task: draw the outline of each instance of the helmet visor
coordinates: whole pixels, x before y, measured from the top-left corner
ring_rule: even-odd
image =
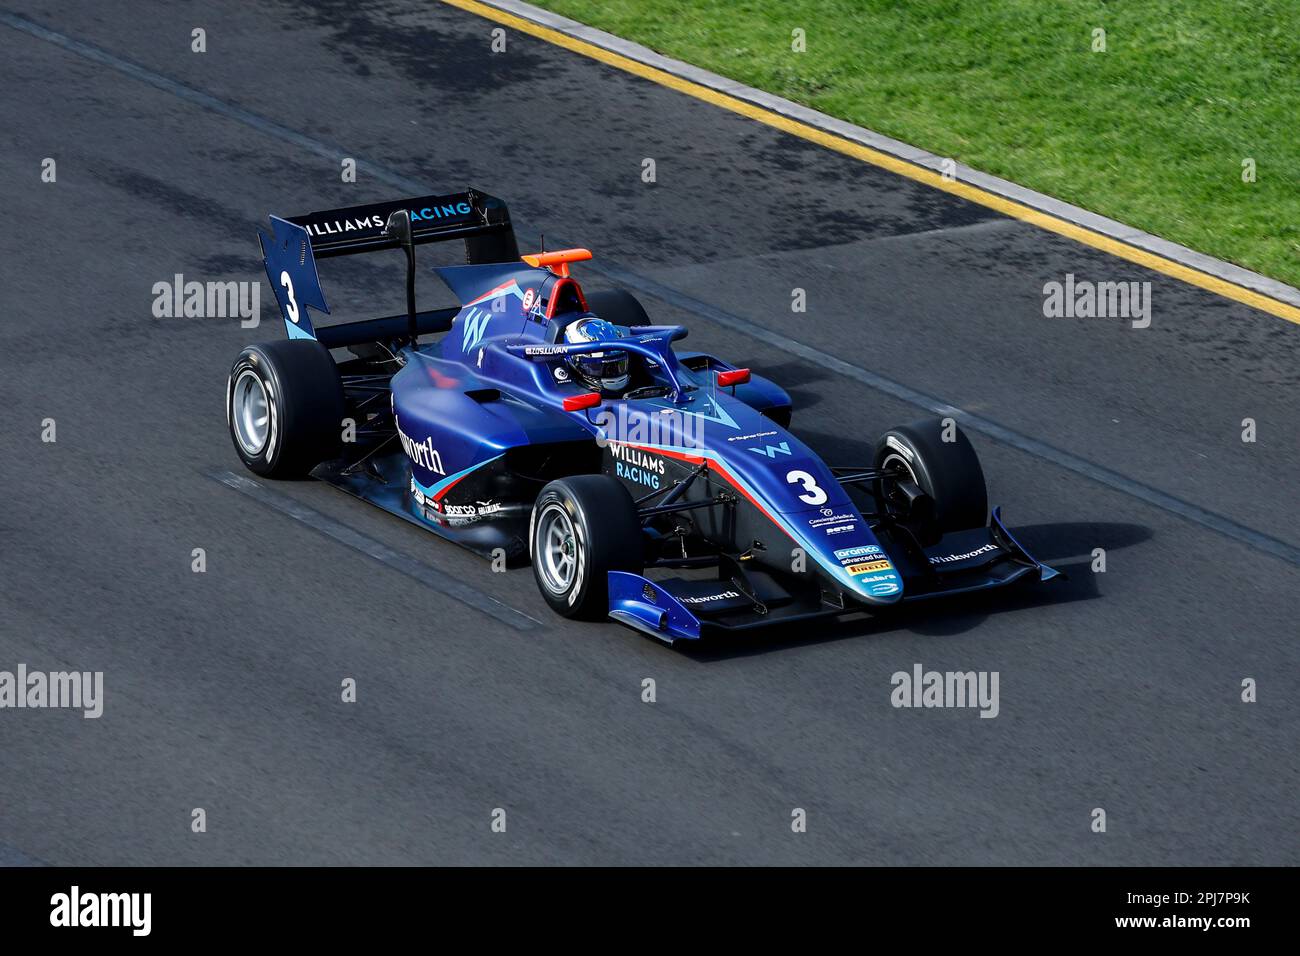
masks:
[[[606,351],[607,352],[581,354],[573,357],[574,368],[585,378],[592,381],[617,380],[627,375],[629,362],[628,352],[623,351]]]

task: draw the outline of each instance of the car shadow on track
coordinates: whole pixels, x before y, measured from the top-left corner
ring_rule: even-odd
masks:
[[[1093,550],[1100,547],[1108,553],[1147,541],[1153,533],[1144,526],[1125,523],[1075,522],[1039,524],[1011,529],[1033,555],[1062,572],[1062,577],[1049,582],[1023,581],[1003,589],[906,604],[873,614],[863,613],[825,622],[792,624],[734,634],[713,635],[697,643],[680,641],[673,647],[692,659],[705,663],[849,639],[885,635],[897,632],[934,637],[961,634],[979,628],[988,618],[1017,611],[1090,600],[1100,597],[1097,574],[1093,570]]]
[[[822,400],[822,392],[809,387],[810,383],[831,378],[831,372],[812,363],[795,360],[783,363],[764,365],[756,361],[751,363],[740,362],[739,367],[752,367],[754,371],[778,385],[790,396],[796,416],[802,411],[820,404]],[[802,435],[802,431],[796,428],[796,433]]]

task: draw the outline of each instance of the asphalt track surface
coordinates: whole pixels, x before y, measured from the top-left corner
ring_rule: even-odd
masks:
[[[490,22],[435,3],[222,5],[15,3],[0,19],[0,250],[3,483],[0,668],[103,670],[106,708],[98,721],[56,710],[0,710],[0,863],[97,864],[813,864],[1206,864],[1297,863],[1296,718],[1300,328],[515,33],[493,56]],[[267,217],[471,184],[508,200],[522,236],[595,249],[590,288],[625,280],[660,321],[690,324],[693,344],[769,373],[796,397],[795,426],[833,463],[860,464],[879,430],[948,404],[968,415],[994,500],[1033,551],[1070,574],[1054,586],[680,650],[611,625],[566,625],[548,612],[527,569],[497,575],[473,556],[316,482],[247,485],[227,435],[221,403],[229,364],[244,343],[282,336],[264,284],[265,324],[245,331],[234,319],[154,319],[152,284],[164,280],[263,280],[253,229]],[[1070,273],[1083,280],[1152,282],[1153,325],[1141,331],[1120,320],[1044,318],[1042,285]],[[999,672],[1000,715],[891,707],[892,673],[924,668]],[[330,261],[321,274],[338,319],[401,310],[400,265]],[[362,161],[357,184],[339,181],[343,156]],[[193,27],[206,28],[208,53],[189,51]],[[791,314],[792,288],[807,290],[808,313]],[[45,156],[57,158],[57,183],[39,182]],[[57,420],[57,443],[40,442],[42,419]],[[1107,833],[1091,832],[1092,808],[1107,810]],[[357,703],[339,700],[344,677],[357,680]],[[791,832],[792,809],[808,811],[807,833]],[[1258,680],[1258,703],[1240,701],[1246,677]],[[207,833],[190,832],[194,807],[207,811]],[[641,182],[644,157],[657,160],[657,183]],[[207,573],[190,571],[194,547],[206,549]],[[657,703],[641,702],[642,679],[656,680]],[[507,810],[506,833],[491,832],[493,808]],[[1106,549],[1106,573],[1091,572],[1092,549]],[[1258,442],[1240,440],[1246,417],[1257,421]]]

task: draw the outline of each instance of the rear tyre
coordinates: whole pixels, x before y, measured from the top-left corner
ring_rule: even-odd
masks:
[[[644,568],[643,535],[633,500],[622,484],[608,475],[577,475],[547,483],[534,504],[530,525],[530,555],[539,591],[553,610],[566,617],[593,620],[608,616],[608,571],[642,572]]]
[[[621,289],[614,289],[590,293],[586,297],[589,310],[600,318],[619,326],[642,326],[651,324],[649,318],[641,303],[630,293]]]
[[[902,472],[930,498],[933,504],[933,515],[925,523],[923,538],[933,541],[945,533],[986,526],[988,519],[987,491],[984,476],[976,452],[965,435],[953,423],[946,442],[944,420],[928,419],[887,430],[876,443],[875,466],[883,470],[896,469]],[[879,484],[879,492],[887,501],[891,500],[890,481]]]
[[[226,404],[227,418],[233,445],[246,467],[257,474],[274,478],[291,478],[304,476],[319,463],[338,456],[341,450],[342,421],[346,410],[339,372],[327,349],[316,340],[298,339],[249,346],[241,352],[229,375]]]

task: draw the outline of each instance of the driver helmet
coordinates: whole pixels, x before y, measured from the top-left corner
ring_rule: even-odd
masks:
[[[606,393],[621,393],[629,385],[629,353],[623,350],[604,350],[570,356],[567,363],[581,381],[590,387]],[[596,342],[615,342],[625,334],[610,322],[593,316],[575,321],[564,330],[564,341],[569,344]]]

